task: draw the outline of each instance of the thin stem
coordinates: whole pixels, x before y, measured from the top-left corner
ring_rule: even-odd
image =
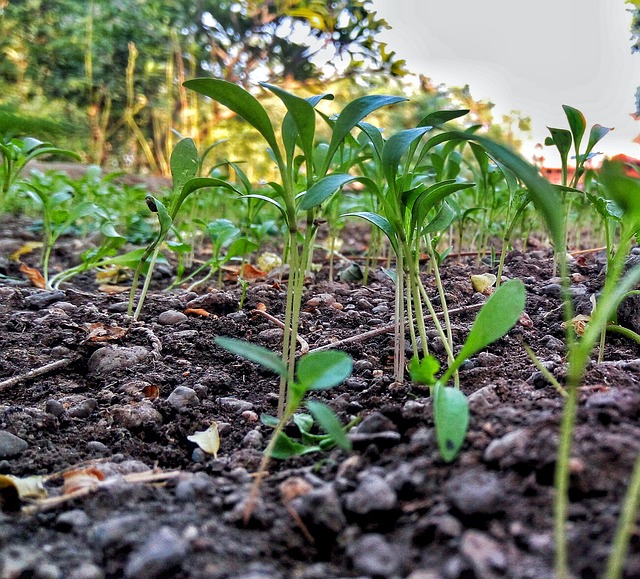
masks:
[[[401,251],[399,251],[396,258],[395,316],[394,349],[394,378],[396,382],[401,383],[404,381],[404,376],[405,354],[404,350],[405,340],[404,315],[405,311],[404,294],[404,259]]]
[[[139,299],[137,307],[133,316],[134,320],[137,320],[141,312],[151,280],[153,271],[160,249],[161,245],[158,243],[155,248],[151,257],[149,268]]]

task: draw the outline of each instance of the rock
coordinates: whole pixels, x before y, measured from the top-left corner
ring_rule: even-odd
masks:
[[[354,569],[358,572],[370,577],[389,577],[398,573],[401,567],[401,553],[396,549],[387,541],[383,535],[375,533],[370,533],[362,536],[347,547],[347,555],[351,559]]]
[[[150,401],[144,400],[138,403],[133,403],[126,405],[116,405],[111,408],[110,412],[115,422],[130,430],[134,430],[140,427],[146,423],[162,424],[162,415],[152,405]]]
[[[4,430],[0,430],[0,459],[9,458],[20,454],[29,447],[28,443],[24,440]]]
[[[484,462],[500,462],[507,457],[513,455],[516,451],[521,452],[524,448],[530,435],[526,429],[517,429],[497,439],[493,440],[486,448],[483,457]]]
[[[72,531],[77,532],[82,531],[90,525],[91,521],[89,517],[83,509],[73,509],[62,513],[57,518],[55,524],[57,530],[64,532]]]
[[[161,313],[158,317],[158,322],[162,325],[177,325],[182,323],[188,320],[188,316],[183,313],[176,310],[168,310]]]
[[[103,571],[99,567],[92,563],[87,562],[83,562],[76,568],[70,571],[68,578],[71,579],[104,579],[105,576]]]
[[[374,364],[368,360],[361,359],[354,361],[353,366],[353,372],[362,372],[368,370],[374,370]]]
[[[246,411],[253,410],[254,407],[252,403],[238,399],[234,397],[221,397],[216,399],[217,403],[226,410],[234,413],[239,415]]]
[[[242,446],[248,448],[252,448],[261,449],[263,445],[263,436],[260,431],[256,430],[250,430],[244,437],[242,441]]]
[[[92,526],[87,535],[88,543],[93,547],[105,551],[122,547],[133,543],[139,534],[139,530],[142,526],[144,522],[143,515],[126,515],[114,517]]]
[[[90,375],[107,375],[119,370],[131,367],[143,361],[149,356],[149,351],[145,348],[140,346],[126,347],[120,347],[106,346],[95,351],[90,357],[87,366]]]
[[[99,441],[94,441],[87,442],[87,451],[100,454],[105,454],[110,451],[106,445]]]
[[[284,332],[281,328],[270,328],[259,332],[258,337],[262,341],[268,343],[275,344],[281,342],[283,338]]]
[[[507,566],[507,558],[504,552],[504,547],[488,535],[476,530],[467,530],[462,537],[460,547],[460,551],[464,558],[471,564],[476,576],[485,579],[492,579],[504,576],[504,572]]]
[[[586,403],[586,408],[601,415],[606,415],[610,418],[615,418],[626,417],[630,418],[635,417],[640,409],[640,397],[632,391],[627,389],[611,388],[603,392],[596,392],[589,397]]]
[[[467,516],[483,516],[492,515],[500,512],[504,491],[498,477],[493,473],[481,470],[471,470],[455,476],[445,483],[444,490],[447,498],[458,511]]]
[[[56,417],[60,417],[64,412],[64,407],[62,403],[57,400],[51,399],[46,401],[45,408],[45,412],[52,415]]]
[[[327,538],[327,533],[331,538],[343,530],[346,524],[346,519],[341,507],[340,501],[334,488],[331,484],[326,484],[314,489],[309,492],[292,500],[290,504],[303,520],[314,537],[322,537]]]
[[[200,400],[195,391],[191,388],[183,386],[177,386],[171,393],[167,399],[167,401],[172,407],[178,411],[183,411],[190,407],[200,405]]]
[[[500,400],[495,390],[495,386],[491,384],[479,389],[468,397],[468,404],[473,413],[480,411],[480,410],[493,408],[499,404]]]
[[[197,309],[201,308],[206,310],[211,313],[224,315],[229,313],[234,312],[238,309],[238,300],[230,292],[222,291],[214,291],[198,297],[190,301],[186,305],[186,309]]]
[[[396,425],[388,418],[378,412],[373,412],[363,420],[361,424],[357,427],[357,432],[361,434],[366,433],[376,433],[390,431],[396,431],[397,429]]]
[[[188,545],[184,539],[171,528],[165,526],[150,534],[146,541],[131,554],[124,570],[124,576],[129,579],[154,579],[158,577],[170,575],[168,573],[178,571],[188,554]]]
[[[88,418],[93,412],[97,406],[97,400],[93,398],[73,397],[66,397],[59,400],[66,409],[66,414],[68,417],[81,419]]]
[[[397,497],[396,493],[388,483],[382,478],[376,475],[371,475],[365,474],[356,490],[346,496],[345,503],[346,509],[359,515],[367,515],[374,512],[376,513],[394,510],[397,506]]]
[[[63,300],[66,296],[66,292],[59,290],[54,291],[44,291],[33,293],[25,298],[25,302],[30,309],[43,309],[54,303]]]

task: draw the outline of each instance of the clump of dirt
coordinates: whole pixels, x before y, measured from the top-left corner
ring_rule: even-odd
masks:
[[[0,474],[21,477],[41,476],[53,502],[21,506],[14,493],[2,489],[3,511],[0,515],[0,568],[2,577],[191,577],[195,578],[470,577],[552,578],[554,547],[552,522],[553,478],[563,399],[528,359],[520,340],[530,345],[548,370],[561,379],[566,368],[559,290],[548,251],[510,252],[503,274],[522,279],[527,289],[526,315],[508,335],[466,363],[460,373],[461,389],[470,397],[471,423],[462,452],[451,465],[439,458],[434,434],[431,397],[410,383],[392,386],[392,335],[384,330],[394,315],[392,281],[376,272],[367,287],[324,278],[326,269],[306,286],[300,332],[312,349],[332,344],[354,357],[354,373],[339,388],[319,394],[345,423],[358,416],[363,420],[352,431],[353,453],[337,450],[271,463],[251,519],[245,524],[243,514],[255,471],[271,433],[258,416],[275,413],[277,382],[271,374],[214,346],[217,335],[238,337],[278,350],[282,331],[254,309],[261,303],[271,315],[282,318],[286,282],[263,280],[252,284],[240,309],[241,290],[231,283],[199,293],[153,291],[137,323],[126,316],[126,295],[100,293],[88,276],[51,293],[13,282],[14,268],[6,259],[1,266],[8,277],[0,286]],[[569,532],[572,569],[576,576],[591,577],[602,574],[631,469],[640,447],[640,364],[635,346],[619,336],[608,336],[604,364],[590,364],[581,392],[572,466]],[[487,298],[473,291],[468,276],[493,270],[488,264],[451,258],[442,269],[456,337],[461,344],[478,310],[469,308]],[[593,254],[573,263],[573,294],[586,300],[601,284],[601,261]],[[216,423],[221,438],[217,458],[203,451],[187,437]],[[640,543],[633,539],[625,571],[628,577],[640,576]],[[50,476],[71,469],[81,472],[66,477],[84,490],[69,500],[61,477]],[[9,230],[0,243],[4,256],[25,237]],[[430,351],[443,355],[437,334],[429,331]],[[435,298],[435,285],[425,273],[428,289]]]

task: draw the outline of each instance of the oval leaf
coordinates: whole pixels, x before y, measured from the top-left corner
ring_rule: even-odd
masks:
[[[351,374],[352,368],[352,360],[350,356],[344,352],[336,350],[330,350],[328,351],[311,353],[301,357],[296,366],[297,382],[308,390],[315,390],[331,388],[340,384]]]
[[[440,454],[445,462],[450,462],[455,458],[464,442],[469,422],[469,410],[467,400],[463,393],[458,389],[444,386],[440,383],[435,385],[434,399],[434,419],[436,431],[436,437]]]
[[[307,401],[306,406],[315,420],[326,433],[330,435],[335,444],[348,451],[352,450],[352,445],[345,432],[345,430],[337,416],[328,406],[317,401]]]
[[[234,354],[256,363],[280,375],[286,375],[287,369],[281,358],[273,352],[261,346],[242,340],[221,336],[217,336],[215,340],[216,345]]]

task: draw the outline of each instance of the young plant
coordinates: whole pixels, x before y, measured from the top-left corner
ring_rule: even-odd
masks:
[[[261,481],[271,458],[285,458],[326,449],[332,445],[351,451],[351,443],[347,436],[346,431],[333,411],[323,403],[316,401],[306,401],[304,404],[312,417],[327,434],[316,439],[310,432],[309,418],[296,414],[308,392],[324,390],[340,385],[352,372],[352,359],[348,354],[335,350],[331,350],[306,354],[301,357],[295,366],[295,380],[289,380],[288,364],[274,353],[263,347],[240,340],[224,337],[216,337],[215,342],[219,347],[253,362],[285,378],[288,392],[286,408],[282,416],[276,418],[266,415],[261,416],[263,423],[274,428],[272,436],[265,450],[245,511],[245,523],[249,518],[259,491]],[[292,418],[299,427],[305,443],[298,443],[284,433],[284,429]],[[308,444],[312,440],[316,444]]]
[[[458,388],[446,386],[450,379],[466,360],[506,334],[517,322],[524,310],[526,294],[523,282],[514,279],[507,282],[494,292],[479,312],[461,350],[440,378],[435,377],[440,368],[439,363],[435,357],[429,356],[422,359],[415,357],[410,362],[409,369],[412,381],[428,385],[434,398],[434,418],[438,447],[441,455],[446,462],[452,461],[458,453],[464,441],[468,427],[469,413],[467,398]]]
[[[244,195],[244,199],[260,199],[276,207],[283,217],[287,232],[285,252],[289,266],[284,326],[284,344],[282,358],[288,369],[287,375],[281,375],[278,411],[278,418],[283,418],[287,403],[287,383],[294,382],[296,349],[299,318],[305,273],[310,261],[318,225],[315,206],[308,207],[300,205],[297,197],[305,188],[308,192],[314,184],[328,173],[340,146],[358,124],[368,115],[379,108],[405,100],[401,97],[373,95],[358,98],[347,105],[334,121],[330,123],[331,137],[328,146],[319,154],[315,142],[317,121],[315,106],[324,99],[333,99],[332,95],[320,95],[303,99],[270,84],[261,84],[280,99],[287,110],[280,129],[280,139],[277,138],[273,123],[266,110],[254,96],[237,85],[221,80],[207,78],[189,80],[183,85],[227,107],[254,127],[266,142],[270,156],[276,164],[280,180],[269,184],[273,191],[273,197],[259,194]],[[306,227],[303,234],[298,225],[299,208],[306,212]],[[304,165],[304,178],[300,173]]]

